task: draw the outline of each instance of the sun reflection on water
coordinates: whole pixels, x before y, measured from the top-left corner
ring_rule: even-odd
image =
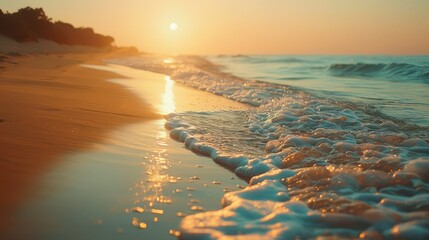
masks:
[[[164,215],[166,205],[173,204],[172,196],[173,192],[165,190],[166,184],[173,184],[180,180],[180,177],[177,178],[168,174],[167,170],[171,168],[171,164],[168,158],[167,147],[169,146],[167,142],[169,137],[166,129],[164,128],[165,120],[159,120],[156,122],[157,130],[156,137],[153,143],[152,150],[143,157],[142,166],[144,166],[144,171],[140,181],[135,184],[134,188],[135,202],[134,200],[135,207],[131,209],[133,212],[143,214],[138,218],[133,216],[131,223],[134,226],[141,229],[147,229],[160,221],[162,222]],[[168,114],[174,112],[176,107],[173,88],[175,82],[168,76],[164,76],[165,83],[164,90],[161,96],[161,102],[159,110],[162,114]],[[177,231],[170,229],[169,234],[177,237],[180,233]]]
[[[147,229],[151,226],[158,223],[158,221],[162,222],[164,216],[166,205],[169,205],[173,203],[172,197],[173,192],[165,190],[166,184],[173,184],[181,179],[168,174],[167,170],[171,168],[171,164],[169,160],[167,151],[168,143],[167,144],[168,136],[167,131],[164,127],[164,120],[158,120],[156,124],[158,131],[157,135],[153,144],[152,151],[148,152],[143,158],[142,165],[144,167],[144,171],[140,181],[135,184],[134,188],[135,202],[134,200],[135,207],[131,209],[133,212],[141,214],[139,218],[133,216],[131,223],[134,226],[141,229]],[[170,235],[176,236],[180,233],[172,229]]]
[[[226,190],[235,188],[240,181],[226,173],[213,171],[214,167],[209,163],[202,164],[198,157],[188,155],[188,150],[183,150],[182,144],[174,142],[169,136],[169,132],[164,126],[166,120],[153,120],[146,123],[139,129],[134,128],[133,131],[145,137],[144,142],[138,141],[141,145],[136,143],[135,147],[141,146],[143,154],[138,156],[141,162],[141,175],[130,189],[133,194],[125,210],[129,216],[127,224],[141,230],[141,234],[152,239],[168,239],[167,234],[173,239],[180,236],[180,232],[172,228],[177,228],[182,218],[188,215],[220,207],[220,198]],[[157,101],[153,104],[161,114],[174,113],[177,107],[174,92],[175,83],[168,75],[163,78],[155,79],[154,84],[157,88],[147,94],[152,94]],[[200,200],[209,196],[208,199]]]
[[[162,104],[161,109],[161,113],[164,114],[168,114],[173,112],[176,110],[176,106],[175,102],[173,88],[174,86],[174,82],[175,81],[171,80],[170,76],[165,76],[164,81],[165,79],[165,83],[164,92],[162,95],[162,99],[161,104]]]

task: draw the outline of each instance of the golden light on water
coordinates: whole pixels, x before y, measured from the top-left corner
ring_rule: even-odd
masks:
[[[174,112],[176,107],[175,102],[173,89],[174,85],[174,82],[175,81],[171,80],[170,76],[165,76],[164,81],[165,79],[165,84],[164,91],[162,95],[161,113],[164,114],[168,114]]]
[[[174,59],[170,58],[165,58],[163,61],[163,63],[167,64],[171,64],[174,63]]]
[[[153,144],[153,152],[148,154],[145,158],[146,160],[144,166],[146,176],[136,183],[135,190],[136,190],[135,195],[136,199],[134,203],[138,206],[132,208],[132,211],[138,213],[149,213],[153,215],[158,215],[157,217],[151,216],[150,218],[153,218],[153,222],[157,222],[165,212],[164,210],[165,204],[172,204],[172,196],[165,195],[164,190],[165,185],[175,178],[166,172],[171,166],[166,153],[168,145],[166,141],[168,137],[167,132],[163,127],[164,121],[160,119],[157,123],[159,130],[156,136],[156,139]],[[149,219],[146,215],[141,215],[142,219],[133,218],[132,225],[140,228],[141,229],[145,229],[149,226],[143,221],[149,221]]]

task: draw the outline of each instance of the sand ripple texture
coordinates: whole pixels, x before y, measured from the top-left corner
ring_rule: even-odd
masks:
[[[243,239],[247,238],[262,239],[325,239],[333,237],[344,239],[429,239],[429,132],[427,128],[394,120],[366,106],[319,98],[305,92],[292,89],[287,86],[244,80],[208,72],[180,59],[175,64],[165,65],[160,59],[146,59],[140,61],[136,59],[117,60],[116,63],[169,74],[177,82],[256,106],[254,110],[245,112],[235,111],[172,114],[167,117],[166,127],[171,130],[170,136],[185,143],[188,149],[211,158],[218,163],[234,171],[236,175],[248,181],[250,186],[241,190],[226,193],[222,200],[223,210],[199,213],[185,217],[181,224],[181,239]]]

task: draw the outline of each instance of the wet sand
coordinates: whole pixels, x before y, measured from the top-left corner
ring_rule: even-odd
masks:
[[[221,197],[227,191],[239,189],[245,182],[236,178],[234,174],[219,166],[210,159],[199,156],[184,148],[183,143],[176,142],[168,136],[168,131],[164,127],[165,119],[145,120],[141,119],[136,123],[116,128],[103,138],[93,142],[88,149],[70,151],[57,158],[58,162],[41,176],[36,193],[14,213],[13,217],[15,225],[2,234],[9,239],[29,239],[33,238],[50,239],[134,239],[148,238],[173,239],[180,221],[186,215],[208,210],[221,209]],[[172,112],[193,111],[242,110],[250,107],[216,95],[177,84],[167,76],[115,65],[105,66],[86,64],[86,68],[91,71],[95,69],[108,71],[114,74],[108,81],[121,85],[115,87],[129,89],[153,108],[156,113],[164,114]]]
[[[146,121],[121,127],[111,132],[106,140],[96,144],[90,149],[75,152],[62,156],[55,167],[43,175],[37,191],[14,215],[14,225],[5,232],[0,232],[0,239],[39,239],[50,240],[60,239],[69,240],[80,239],[84,240],[99,239],[107,240],[130,239],[173,239],[184,216],[201,212],[221,209],[221,197],[227,191],[239,190],[243,186],[247,186],[246,182],[235,177],[234,173],[222,168],[210,159],[196,155],[184,148],[183,143],[177,142],[169,137],[168,130],[164,128],[164,119]]]
[[[82,47],[70,47],[43,41],[39,43],[20,44],[0,37],[0,175],[0,212],[0,229],[10,228],[14,223],[17,228],[16,215],[33,202],[41,192],[46,191],[46,181],[51,181],[47,185],[64,180],[48,178],[49,174],[55,173],[67,161],[77,161],[69,156],[89,150],[111,138],[111,131],[129,124],[157,121],[162,118],[162,114],[178,111],[208,111],[222,109],[235,110],[249,108],[244,105],[212,94],[177,84],[163,75],[156,75],[138,70],[116,66],[104,66],[102,59],[125,56],[136,53],[131,49],[105,49],[101,50]],[[199,161],[193,154],[189,151],[183,158]],[[34,218],[27,223],[35,222]],[[133,79],[128,80],[123,75]],[[146,80],[142,82],[135,79]]]
[[[137,97],[118,85],[106,81],[106,79],[118,77],[116,74],[82,67],[81,64],[95,64],[100,63],[100,59],[128,54],[127,50],[102,51],[69,53],[65,54],[59,53],[61,48],[51,51],[31,52],[23,50],[21,55],[18,48],[10,48],[14,52],[2,54],[0,65],[0,185],[1,192],[0,205],[0,228],[8,225],[10,216],[23,201],[30,197],[39,178],[57,164],[59,156],[84,148],[103,139],[108,131],[123,125],[161,117],[150,106]]]

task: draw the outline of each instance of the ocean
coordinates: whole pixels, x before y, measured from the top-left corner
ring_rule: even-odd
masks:
[[[334,100],[347,101],[363,106],[368,106],[397,119],[423,126],[429,126],[429,56],[423,56],[293,56],[212,56],[207,59],[221,66],[221,70],[244,78],[293,86],[323,98],[330,98]]]
[[[235,236],[268,239],[320,239],[333,237],[348,239],[362,238],[369,239],[429,239],[429,57],[345,56],[241,56],[173,57],[143,55],[139,57],[112,59],[107,62],[165,74],[176,82],[253,106],[250,110],[240,111],[177,112],[167,115],[165,127],[170,130],[170,137],[184,144],[186,148],[198,154],[209,157],[249,183],[245,189],[226,193],[222,199],[223,209],[186,216],[180,226],[183,239],[210,239]]]

